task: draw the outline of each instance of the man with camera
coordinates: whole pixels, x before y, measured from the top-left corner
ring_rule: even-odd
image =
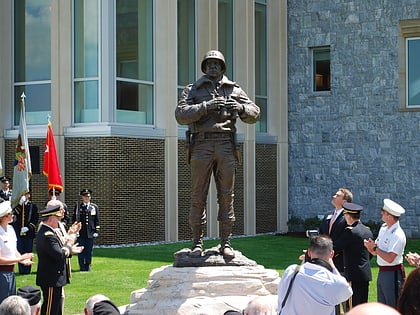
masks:
[[[300,315],[304,314],[319,315],[335,315],[335,306],[351,297],[353,292],[350,286],[345,279],[336,268],[332,260],[334,253],[332,241],[330,237],[326,235],[317,235],[310,238],[310,246],[306,253],[304,262],[300,265],[295,264],[288,267],[285,271],[278,286],[278,309],[280,315]]]

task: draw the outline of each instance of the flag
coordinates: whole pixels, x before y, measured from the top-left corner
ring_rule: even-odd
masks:
[[[48,179],[48,190],[53,189],[51,188],[58,189],[63,192],[62,180],[61,178],[59,165],[57,157],[56,148],[52,129],[50,121],[48,122],[48,127],[47,131],[46,144],[44,155],[44,164],[43,173]]]
[[[29,191],[29,182],[32,174],[30,154],[26,127],[25,108],[25,95],[23,92],[22,98],[19,133],[17,139],[15,154],[14,166],[13,183],[13,188],[11,202],[12,208],[16,207],[19,203],[20,198],[27,192]]]

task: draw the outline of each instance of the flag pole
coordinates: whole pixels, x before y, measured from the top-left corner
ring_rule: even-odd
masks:
[[[26,96],[24,92],[22,92],[21,97],[21,102],[23,116],[25,113],[25,100]],[[25,202],[23,202],[21,206],[22,206],[22,218],[21,227],[23,227],[25,226],[24,222],[25,214]],[[26,235],[26,233],[21,231],[20,234],[22,236]],[[22,120],[22,117],[21,118]]]

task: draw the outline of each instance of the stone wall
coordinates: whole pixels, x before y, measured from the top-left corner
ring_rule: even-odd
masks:
[[[345,1],[310,0],[306,1],[288,1],[288,17],[289,147],[289,215],[312,217],[331,209],[331,197],[339,187],[348,187],[353,191],[356,203],[361,203],[365,208],[363,218],[380,221],[380,210],[383,198],[391,198],[405,207],[407,214],[400,219],[408,236],[420,236],[419,229],[418,202],[420,198],[418,190],[420,176],[418,155],[420,144],[419,122],[420,112],[405,112],[399,110],[399,20],[420,18],[419,1],[401,0],[367,1],[363,0]],[[311,47],[331,46],[331,92],[312,93],[312,72]]]

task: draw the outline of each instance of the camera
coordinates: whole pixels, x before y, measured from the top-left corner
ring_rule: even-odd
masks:
[[[319,235],[319,231],[317,230],[306,230],[306,237],[310,239],[318,235]],[[307,250],[304,250],[304,258],[303,262],[307,262],[312,260],[311,259],[308,255]]]
[[[319,235],[319,231],[317,230],[306,230],[306,237],[311,238],[315,236]]]

